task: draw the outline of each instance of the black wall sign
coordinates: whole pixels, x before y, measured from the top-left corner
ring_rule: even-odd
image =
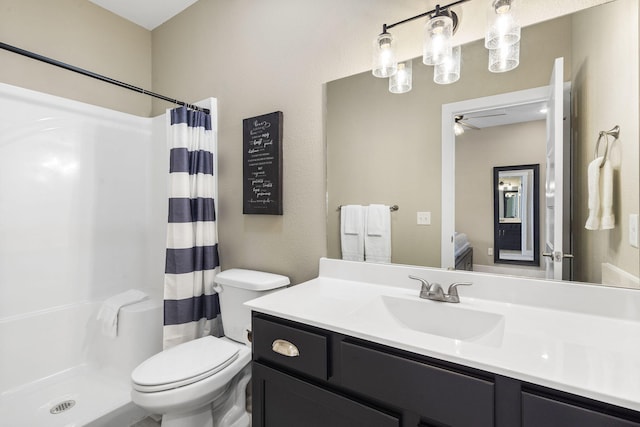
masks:
[[[282,190],[282,143],[283,113],[279,111],[243,120],[243,214],[262,214],[283,215]]]

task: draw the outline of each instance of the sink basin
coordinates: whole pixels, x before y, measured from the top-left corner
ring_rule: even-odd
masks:
[[[440,336],[463,341],[473,341],[478,343],[499,346],[501,342],[504,329],[504,316],[494,313],[467,308],[459,304],[446,303],[419,299],[400,298],[391,296],[379,296],[353,313],[359,321],[366,317],[368,322],[383,322],[388,326],[393,326],[421,333]]]

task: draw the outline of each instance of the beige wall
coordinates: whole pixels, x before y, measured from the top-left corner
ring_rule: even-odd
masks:
[[[259,268],[290,275],[294,284],[317,275],[318,257],[326,254],[326,195],[324,156],[323,83],[370,69],[370,45],[382,25],[424,11],[426,6],[422,0],[330,0],[314,2],[296,0],[228,1],[202,0],[151,33],[83,0],[0,0],[0,40],[145,88],[190,102],[212,96],[218,98],[220,110],[220,233],[222,266]],[[242,216],[241,211],[241,123],[243,118],[277,110],[284,111],[284,217]],[[1,51],[0,81],[148,117],[151,103],[149,98]],[[522,3],[524,25],[607,1],[603,0],[536,0]],[[461,28],[457,36],[462,43],[482,37],[484,19],[471,18],[485,15],[480,1],[472,1],[463,6]],[[406,42],[400,46],[400,56],[405,58],[418,56],[422,25],[418,22],[397,28],[393,33]],[[156,102],[153,113],[161,113],[168,105]]]
[[[27,50],[100,74],[147,89],[151,90],[151,36],[150,32],[111,13],[86,0],[59,0],[53,1],[31,0],[0,0],[0,41]],[[149,116],[151,112],[151,102],[149,96],[145,96],[0,49],[0,82],[22,87],[142,116]]]
[[[180,15],[153,31],[153,89],[159,92],[176,93],[188,100],[195,100],[210,96],[218,97],[220,110],[219,123],[220,251],[223,268],[242,267],[263,269],[289,275],[294,283],[317,276],[318,257],[327,254],[326,213],[335,214],[336,205],[326,203],[324,125],[323,121],[324,83],[370,69],[372,39],[381,31],[382,23],[389,23],[424,11],[426,6],[423,0],[326,0],[322,1],[280,0],[258,1],[241,0],[227,1],[200,0]],[[242,215],[241,119],[281,109],[284,115],[284,215],[280,217]],[[528,24],[603,2],[599,0],[535,0],[522,3],[523,24]],[[456,37],[462,42],[479,39],[483,33],[485,11],[483,2],[473,1],[462,5],[462,24]],[[416,22],[397,28],[394,34],[404,41],[399,50],[401,59],[420,55],[423,24]],[[438,123],[440,114],[438,109],[435,116],[423,116],[420,120]],[[549,69],[540,76],[540,84],[546,84]],[[514,81],[522,74],[517,72],[507,78]],[[439,166],[428,170],[439,177]],[[166,105],[158,104],[153,111],[160,112]],[[428,156],[439,158],[439,149]],[[402,205],[399,212],[409,212]],[[539,47],[530,45],[530,49],[537,51]],[[437,216],[439,207],[432,210]]]
[[[488,256],[488,248],[494,248],[493,211],[493,166],[511,166],[529,164],[539,164],[539,205],[540,223],[539,238],[542,249],[544,240],[545,208],[544,180],[546,169],[545,143],[546,139],[546,122],[543,120],[467,131],[456,139],[456,198],[455,202],[456,210],[455,222],[457,231],[466,233],[474,250],[474,265],[494,265],[494,256]],[[531,269],[533,268],[519,266],[517,268]]]
[[[487,71],[487,51],[480,40],[466,45],[462,48],[463,64],[460,80],[454,84],[444,86],[433,83],[433,68],[422,65],[421,58],[413,60],[413,88],[409,93],[398,95],[389,93],[386,80],[376,79],[368,72],[330,82],[327,86],[327,122],[328,256],[340,259],[339,228],[339,214],[335,209],[342,204],[368,204],[372,203],[399,204],[400,210],[392,214],[392,262],[439,267],[441,263],[440,254],[441,228],[441,110],[443,104],[547,85],[555,57],[564,57],[570,64],[570,18],[563,17],[523,30],[520,66],[510,73],[494,74]],[[431,226],[416,225],[417,211],[431,211]],[[490,161],[491,151],[480,152],[480,162]],[[568,68],[564,76],[568,81],[570,73]],[[491,228],[492,218],[485,226]],[[486,200],[491,203],[491,196]]]
[[[576,206],[574,230],[576,271],[582,273],[575,279],[583,281],[601,282],[601,261],[611,263],[637,277],[639,273],[639,250],[629,245],[628,236],[629,213],[638,213],[639,207],[638,185],[640,181],[638,168],[639,151],[638,112],[638,39],[628,35],[623,29],[638,28],[638,0],[619,0],[595,12],[581,13],[579,19],[575,19],[573,25],[573,117],[575,147],[578,176],[575,187],[575,199],[585,201]],[[592,160],[598,135],[601,130],[608,130],[617,125],[621,127],[620,138],[612,147],[610,155],[614,168],[614,210],[616,226],[613,230],[587,231],[584,226],[588,215],[586,173],[588,163]],[[620,25],[606,25],[606,31],[593,31],[603,22],[618,22]],[[602,142],[600,155],[604,152]]]

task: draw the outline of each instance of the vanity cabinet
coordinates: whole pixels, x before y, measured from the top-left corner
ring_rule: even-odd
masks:
[[[553,427],[577,426],[584,427],[630,427],[640,425],[636,414],[629,414],[629,419],[623,418],[603,412],[603,408],[588,407],[592,405],[579,406],[570,402],[557,400],[552,397],[547,397],[527,392],[522,392],[522,411],[523,427],[530,427],[540,426]]]
[[[522,248],[522,229],[520,223],[499,223],[497,231],[499,239],[495,241],[499,242],[498,249],[507,250],[511,250],[520,251]]]
[[[392,427],[418,427],[471,426],[524,427],[585,426],[640,427],[640,413],[483,371],[412,353],[330,331],[254,312],[253,321],[253,427],[260,427]]]

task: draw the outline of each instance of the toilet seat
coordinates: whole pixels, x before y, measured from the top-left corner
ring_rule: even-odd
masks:
[[[212,336],[208,336],[181,344],[153,356],[137,367],[132,373],[133,388],[140,392],[150,393],[168,390],[184,386],[200,381],[217,373],[226,368],[238,358],[239,346],[225,340],[219,339]]]

